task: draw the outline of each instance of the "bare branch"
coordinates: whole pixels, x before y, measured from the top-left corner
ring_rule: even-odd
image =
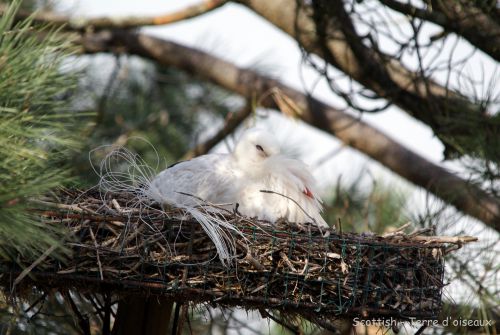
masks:
[[[114,29],[128,29],[137,28],[143,26],[152,26],[169,24],[181,21],[202,15],[215,9],[225,4],[228,0],[202,0],[200,3],[190,6],[176,12],[150,17],[109,17],[87,18],[69,18],[63,15],[59,15],[49,11],[40,11],[34,14],[26,11],[19,11],[16,18],[18,20],[22,20],[32,16],[34,22],[41,23],[49,23],[56,25],[65,26],[66,29],[83,31],[86,30]],[[0,4],[0,15],[5,12],[7,6]]]
[[[440,25],[445,29],[456,33],[464,37],[472,44],[496,60],[500,62],[500,25],[487,15],[479,8],[475,7],[471,1],[465,4],[460,1],[453,0],[433,1],[434,6],[430,6],[426,9],[417,8],[408,2],[404,3],[397,0],[380,0],[380,2],[392,9],[403,14],[422,19]]]
[[[229,114],[225,121],[224,125],[215,135],[204,142],[199,144],[194,148],[190,150],[185,154],[181,160],[188,160],[200,155],[206,154],[216,145],[230,134],[251,114],[252,110],[250,104],[246,104],[239,112]]]
[[[490,122],[492,117],[482,112],[482,108],[462,95],[441,85],[418,72],[410,71],[396,58],[377,49],[374,41],[370,41],[370,34],[363,36],[359,35],[345,10],[343,1],[312,1],[311,5],[301,1],[291,0],[240,0],[239,2],[245,5],[297,40],[306,51],[317,55],[341,71],[375,93],[380,98],[389,100],[417,119],[429,125],[445,145],[447,150],[445,153],[464,154],[457,146],[456,141],[459,140],[461,145],[470,143],[466,140],[476,136],[478,129],[484,130],[487,142],[493,146],[500,131],[498,122]],[[461,125],[455,120],[468,119],[467,125]],[[374,47],[369,47],[366,43],[371,43]]]

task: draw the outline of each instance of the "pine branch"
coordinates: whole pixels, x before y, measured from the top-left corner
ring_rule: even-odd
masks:
[[[5,11],[0,20],[0,113],[0,238],[3,242],[0,247],[0,259],[15,259],[17,253],[32,255],[32,261],[40,257],[47,257],[49,251],[56,249],[52,256],[61,256],[62,249],[57,249],[63,236],[64,231],[40,223],[38,217],[26,210],[31,198],[48,192],[69,181],[69,171],[64,161],[73,150],[79,147],[79,118],[67,111],[67,101],[61,99],[75,84],[75,77],[68,73],[64,74],[60,71],[62,60],[72,52],[68,41],[60,39],[56,32],[45,28],[33,29],[31,18],[13,25],[21,1],[14,1]],[[31,264],[19,264],[27,267]],[[39,33],[42,37],[33,35]]]

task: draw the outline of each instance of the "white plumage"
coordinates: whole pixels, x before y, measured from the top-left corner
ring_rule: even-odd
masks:
[[[322,227],[328,226],[321,216],[322,206],[316,192],[315,180],[304,163],[281,154],[279,146],[273,135],[260,129],[246,130],[231,154],[209,154],[176,164],[163,171],[153,179],[146,193],[157,202],[184,207],[192,207],[200,204],[200,199],[212,204],[224,205],[228,208],[234,208],[235,204],[239,204],[238,211],[244,215],[274,222],[281,218],[288,221],[300,223],[313,222]]]
[[[167,203],[176,206],[194,206],[199,205],[204,202],[214,204],[231,204],[235,201],[233,187],[234,189],[235,172],[231,155],[223,154],[207,154],[188,161],[179,162],[164,170],[157,175],[150,184],[149,191],[149,195],[155,200],[160,203]]]

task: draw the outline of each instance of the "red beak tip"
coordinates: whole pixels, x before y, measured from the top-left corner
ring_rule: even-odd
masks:
[[[308,188],[305,188],[305,190],[303,192],[305,195],[311,198],[315,198],[314,197],[312,193]]]

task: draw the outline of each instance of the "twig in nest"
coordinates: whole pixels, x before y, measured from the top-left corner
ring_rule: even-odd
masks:
[[[80,206],[76,205],[72,205],[56,203],[38,200],[36,199],[30,199],[30,202],[36,203],[42,205],[53,208],[64,209],[76,212],[83,213],[88,212],[93,214],[97,214],[96,212],[91,210],[87,208],[81,208]]]
[[[260,264],[251,254],[252,253],[248,252],[245,258],[248,261],[257,269],[261,271],[264,271],[265,269],[265,267]]]
[[[402,234],[403,230],[410,226],[411,224],[411,222],[408,222],[405,224],[393,231],[383,234],[382,237],[391,237],[397,235]]]
[[[304,275],[308,269],[309,264],[309,260],[310,259],[306,258],[304,266],[301,272],[299,273],[302,275]]]
[[[118,213],[122,213],[122,209],[120,205],[118,203],[116,199],[112,199],[112,203],[114,207],[118,212]]]
[[[417,241],[425,241],[428,243],[436,242],[440,243],[461,244],[462,244],[479,241],[477,237],[467,236],[414,236],[413,239]]]
[[[264,271],[265,269],[265,267],[257,260],[252,256],[251,251],[248,245],[242,242],[243,241],[236,240],[236,243],[241,246],[246,250],[246,254],[245,259],[246,260],[251,264],[258,270],[260,271]]]
[[[283,260],[284,260],[287,265],[293,272],[297,272],[297,271],[293,265],[290,261],[290,260],[287,256],[283,251],[280,251],[280,255]]]
[[[305,215],[321,230],[321,227],[317,224],[316,220],[305,211],[296,200],[281,193],[270,190],[260,190],[260,192],[271,194],[275,194],[283,197],[291,201],[298,206],[300,210],[302,210]]]
[[[95,248],[96,252],[96,256],[98,264],[100,276],[102,281],[104,278],[103,273],[102,266],[99,254],[99,248],[94,234],[92,228],[89,228],[90,235],[94,243]]]

